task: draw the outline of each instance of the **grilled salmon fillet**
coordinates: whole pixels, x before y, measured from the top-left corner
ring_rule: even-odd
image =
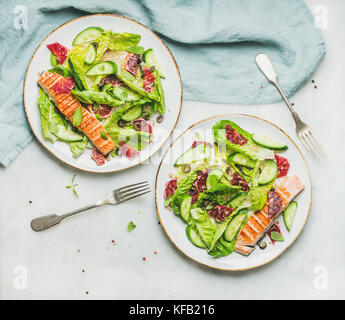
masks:
[[[73,115],[76,110],[81,107],[82,109],[82,119],[81,123],[77,128],[86,135],[98,150],[104,155],[108,154],[112,150],[114,149],[114,144],[108,133],[107,134],[102,124],[91,113],[87,111],[71,93],[57,93],[52,89],[57,82],[63,78],[60,74],[44,71],[38,79],[38,83],[43,90],[55,104],[61,113],[67,117],[73,123]],[[107,141],[100,135],[103,130],[108,138]]]
[[[275,189],[276,193],[281,197],[282,201],[282,206],[280,210],[277,214],[272,217],[268,217],[268,200],[264,207],[259,211],[252,214],[240,232],[238,236],[237,241],[235,245],[235,250],[240,253],[246,255],[250,254],[254,250],[254,246],[258,241],[269,229],[279,215],[286,207],[304,188],[304,186],[298,177],[296,176],[286,177],[282,178],[279,184]]]

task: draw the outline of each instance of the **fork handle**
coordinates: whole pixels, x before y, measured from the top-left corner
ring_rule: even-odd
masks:
[[[35,231],[42,231],[47,229],[57,224],[58,224],[64,219],[68,217],[93,208],[98,207],[106,203],[103,201],[101,201],[94,204],[86,206],[83,207],[78,209],[69,211],[63,215],[59,215],[55,214],[47,215],[36,218],[31,221],[31,228]]]
[[[261,72],[266,78],[270,83],[274,84],[284,101],[288,107],[296,123],[297,122],[301,122],[300,118],[292,106],[290,102],[283,91],[278,82],[278,79],[274,68],[271,61],[267,55],[263,53],[259,53],[255,58],[255,62]]]

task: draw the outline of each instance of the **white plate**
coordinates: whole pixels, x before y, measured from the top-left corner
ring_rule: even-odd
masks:
[[[100,173],[120,171],[139,164],[150,158],[154,153],[158,151],[171,134],[178,120],[180,112],[182,100],[182,86],[179,71],[173,55],[160,38],[146,27],[135,21],[124,17],[108,14],[101,14],[97,15],[91,15],[75,19],[68,22],[59,27],[46,37],[38,47],[33,56],[28,67],[24,84],[24,102],[27,118],[34,134],[39,141],[45,148],[62,161],[76,168],[87,171]],[[37,80],[41,72],[51,68],[50,61],[50,52],[46,45],[57,41],[71,49],[73,39],[79,32],[90,26],[99,26],[106,30],[111,29],[115,32],[123,33],[124,32],[136,33],[141,35],[140,45],[146,48],[151,48],[155,51],[166,77],[162,82],[165,95],[166,105],[166,109],[163,122],[159,124],[155,123],[153,128],[154,132],[153,142],[143,150],[138,157],[130,161],[124,157],[120,158],[114,158],[110,161],[107,161],[105,165],[98,167],[90,157],[91,151],[87,150],[78,158],[74,160],[67,144],[60,142],[51,143],[44,140],[41,129],[40,115],[37,104],[38,92]]]
[[[203,120],[195,124],[182,133],[170,146],[164,155],[158,170],[156,178],[156,188],[155,192],[157,212],[162,226],[170,240],[174,243],[176,247],[193,260],[213,268],[232,271],[249,269],[261,266],[275,259],[287,249],[296,239],[301,232],[305,224],[309,214],[311,203],[311,185],[308,168],[302,154],[296,145],[290,137],[278,127],[269,122],[253,116],[237,114],[226,114]],[[216,122],[223,119],[227,119],[233,121],[244,129],[250,132],[254,132],[271,137],[288,145],[288,150],[281,155],[288,158],[291,166],[288,175],[298,175],[306,188],[295,198],[298,202],[298,209],[290,232],[287,231],[284,224],[282,214],[278,219],[285,241],[271,244],[267,235],[265,239],[268,245],[264,251],[257,247],[248,257],[244,256],[235,252],[228,256],[219,258],[215,258],[207,254],[206,250],[197,248],[187,239],[185,231],[186,224],[171,211],[164,207],[164,203],[163,195],[165,183],[170,180],[169,173],[174,173],[173,164],[176,159],[181,153],[189,148],[194,140],[198,140],[195,136],[196,131],[204,137],[206,141],[213,142],[211,128]]]

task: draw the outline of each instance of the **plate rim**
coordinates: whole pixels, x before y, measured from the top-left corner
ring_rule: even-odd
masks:
[[[191,259],[195,262],[213,269],[224,271],[243,271],[255,269],[263,266],[273,261],[282,255],[297,239],[300,235],[304,229],[307,221],[309,217],[311,209],[312,197],[312,185],[309,166],[308,165],[303,154],[298,146],[290,136],[282,129],[277,125],[269,121],[264,119],[257,116],[247,114],[239,113],[225,113],[208,117],[197,122],[191,125],[182,132],[169,146],[162,157],[161,161],[158,167],[155,179],[155,202],[156,210],[160,223],[162,227],[169,240],[173,243],[176,248],[187,257]],[[265,262],[255,266],[244,268],[227,268],[217,267],[204,262],[200,262],[182,250],[172,239],[165,228],[161,218],[158,205],[157,194],[157,184],[158,178],[163,161],[176,142],[189,131],[195,127],[202,123],[216,118],[223,117],[229,117],[231,116],[242,116],[247,117],[254,118],[267,123],[271,125],[283,133],[291,142],[294,145],[301,156],[306,166],[307,170],[307,174],[310,186],[310,200],[307,214],[304,221],[303,225],[301,229],[291,242],[291,243],[284,248],[278,255]]]
[[[141,23],[131,18],[116,14],[108,13],[99,13],[95,14],[90,14],[75,18],[68,21],[62,24],[57,27],[46,36],[42,40],[37,47],[32,56],[29,62],[26,70],[25,75],[23,86],[23,101],[25,113],[26,118],[28,122],[32,132],[36,139],[44,149],[48,151],[52,155],[66,165],[79,170],[85,172],[100,174],[106,174],[118,172],[129,169],[142,164],[147,161],[151,159],[164,145],[168,140],[172,134],[175,129],[177,124],[180,117],[182,106],[183,92],[182,81],[180,71],[175,58],[171,51],[164,41],[154,32],[150,29]],[[28,110],[26,102],[26,97],[25,93],[26,83],[28,72],[32,62],[37,52],[41,47],[44,41],[49,37],[55,32],[61,28],[77,20],[88,18],[95,16],[109,16],[126,20],[130,21],[137,24],[152,33],[152,35],[158,39],[166,49],[172,60],[176,69],[179,80],[180,91],[180,95],[179,108],[176,120],[172,128],[166,138],[162,142],[160,147],[146,158],[141,160],[137,163],[133,164],[121,169],[116,169],[100,171],[95,170],[91,169],[82,168],[76,165],[70,163],[65,160],[59,156],[53,151],[49,149],[35,131],[29,117]]]

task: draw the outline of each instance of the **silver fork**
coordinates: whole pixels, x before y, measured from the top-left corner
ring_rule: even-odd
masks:
[[[290,111],[296,124],[296,133],[300,140],[307,150],[315,155],[319,154],[323,157],[324,153],[323,149],[309,126],[301,120],[299,116],[294,109],[284,93],[281,88],[278,82],[276,73],[272,64],[268,56],[263,53],[261,53],[255,56],[255,62],[259,69],[269,82],[271,83],[276,87]]]
[[[48,215],[36,218],[31,221],[31,228],[35,231],[41,231],[49,228],[59,223],[64,219],[71,216],[90,209],[108,204],[114,205],[119,204],[150,192],[150,187],[147,181],[137,183],[125,186],[117,189],[113,191],[103,200],[97,202],[93,204],[75,210],[69,211],[67,213],[59,215],[55,214]]]

